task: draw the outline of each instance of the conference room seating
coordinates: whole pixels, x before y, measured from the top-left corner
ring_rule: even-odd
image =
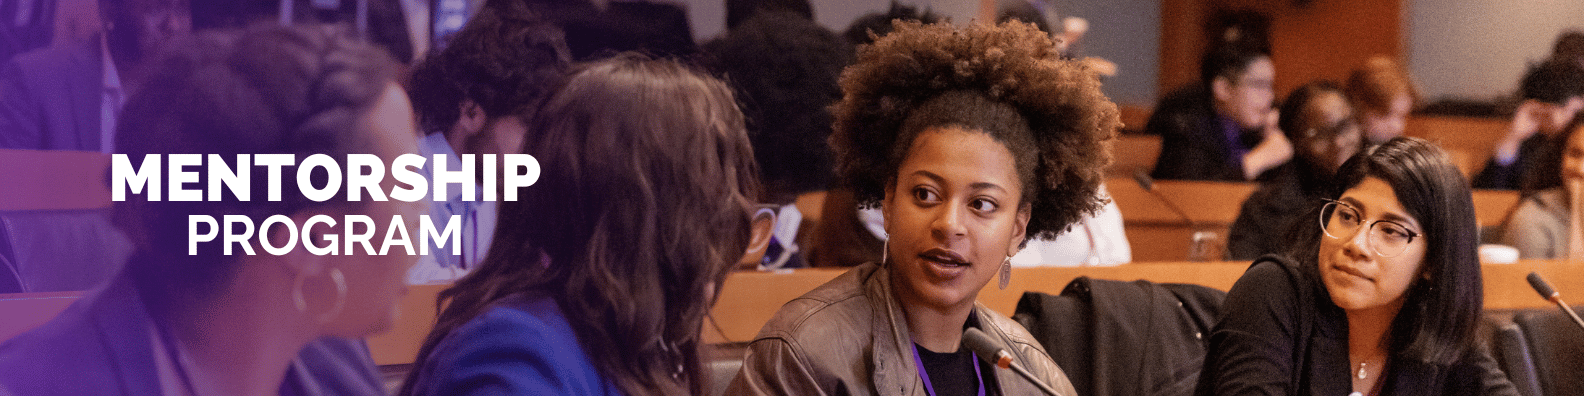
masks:
[[[1533,356],[1530,352],[1522,328],[1516,323],[1507,322],[1494,325],[1495,329],[1490,335],[1490,345],[1492,357],[1496,359],[1502,370],[1514,385],[1520,395],[1525,396],[1538,396],[1542,394]]]
[[[119,270],[120,264],[131,253],[131,242],[110,223],[111,197],[107,181],[110,156],[97,152],[0,149],[0,211],[0,268],[0,290],[33,292],[84,290],[102,282]]]
[[[1553,307],[1552,308],[1520,312],[1515,315],[1514,321],[1521,330],[1527,342],[1527,349],[1534,363],[1534,372],[1543,395],[1560,395],[1579,394],[1584,391],[1584,330],[1563,312]],[[1580,298],[1584,298],[1584,294],[1571,294]],[[1584,309],[1583,306],[1573,308],[1577,310]]]

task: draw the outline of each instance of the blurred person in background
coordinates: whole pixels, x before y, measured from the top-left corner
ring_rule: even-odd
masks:
[[[406,292],[402,277],[417,257],[405,254],[377,255],[361,250],[344,255],[317,255],[295,242],[298,233],[277,225],[242,247],[249,251],[264,249],[261,239],[286,248],[285,254],[225,254],[220,243],[203,243],[189,253],[189,215],[243,215],[258,223],[277,213],[303,225],[313,216],[361,215],[382,219],[402,215],[408,229],[415,229],[426,203],[396,200],[349,202],[345,193],[323,203],[308,199],[291,183],[283,183],[279,201],[265,199],[266,189],[256,185],[246,202],[231,194],[214,200],[192,202],[147,200],[146,194],[115,203],[116,223],[134,239],[135,252],[120,272],[42,326],[0,344],[0,390],[20,395],[264,395],[373,395],[385,393],[366,346],[356,340],[392,327],[399,297]],[[117,150],[140,162],[146,154],[200,153],[221,155],[233,170],[237,154],[326,154],[341,161],[349,153],[373,153],[388,163],[400,155],[416,153],[413,114],[406,94],[396,82],[398,65],[387,53],[332,26],[260,27],[240,33],[210,33],[182,41],[152,60],[149,77],[129,99],[118,125]],[[301,234],[303,243],[323,244],[331,227],[321,226]],[[251,180],[265,180],[266,167],[251,167]],[[385,235],[390,223],[377,222],[371,233]],[[397,182],[387,177],[379,188],[391,190]]]
[[[808,245],[804,239],[816,228],[813,221],[820,213],[804,213],[796,203],[812,200],[816,210],[824,194],[833,185],[834,173],[828,141],[832,121],[828,106],[842,97],[836,82],[841,70],[853,60],[852,46],[842,37],[799,14],[785,11],[762,11],[739,23],[722,37],[703,45],[707,61],[738,92],[766,194],[763,202],[779,205],[776,230],[764,262],[756,266],[763,270],[808,267],[802,248]]]
[[[1576,120],[1565,131],[1548,141],[1549,145],[1538,154],[1536,170],[1526,182],[1519,202],[1503,224],[1499,243],[1517,248],[1521,259],[1584,259],[1584,222],[1577,218],[1584,213],[1584,132],[1584,120]]]
[[[492,0],[459,32],[452,36],[446,47],[430,55],[415,67],[410,78],[410,97],[426,135],[417,141],[420,152],[428,159],[440,154],[448,163],[447,170],[463,169],[462,155],[473,155],[479,185],[471,192],[457,187],[449,197],[434,197],[430,215],[439,220],[460,215],[460,254],[433,246],[430,254],[414,266],[407,278],[411,284],[445,283],[455,280],[480,264],[490,244],[497,225],[498,202],[481,199],[486,155],[520,153],[527,133],[526,119],[561,78],[571,62],[561,29],[530,10],[521,0]],[[432,167],[425,167],[426,176],[433,182]],[[463,200],[464,194],[472,194],[475,200]]]
[[[1144,127],[1145,132],[1162,136],[1162,147],[1151,176],[1156,179],[1173,180],[1249,181],[1288,161],[1292,155],[1293,148],[1277,125],[1277,112],[1274,108],[1274,68],[1268,53],[1256,47],[1223,42],[1210,50],[1201,62],[1200,83],[1176,91],[1162,98]]]
[[[1537,165],[1549,139],[1563,131],[1584,107],[1584,68],[1573,62],[1548,61],[1530,68],[1521,81],[1519,95],[1522,100],[1513,113],[1506,135],[1498,141],[1490,159],[1478,175],[1473,178],[1474,188],[1518,190],[1531,172],[1551,173],[1554,169],[1540,169]]]
[[[1294,147],[1295,154],[1293,160],[1273,170],[1270,179],[1261,182],[1260,187],[1244,201],[1237,217],[1231,226],[1228,238],[1228,257],[1233,260],[1252,260],[1262,255],[1282,251],[1290,244],[1289,231],[1297,222],[1311,220],[1304,214],[1306,209],[1321,201],[1331,188],[1336,171],[1363,146],[1363,138],[1357,117],[1342,89],[1334,82],[1322,80],[1310,83],[1298,88],[1284,100],[1280,112],[1285,115],[1280,121],[1280,127]]]
[[[1346,82],[1345,91],[1356,110],[1356,116],[1368,144],[1380,144],[1394,137],[1403,135],[1408,117],[1420,99],[1407,72],[1390,57],[1373,56],[1351,72]]]

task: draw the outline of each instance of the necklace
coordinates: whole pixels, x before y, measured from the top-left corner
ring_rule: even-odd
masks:
[[[1369,378],[1368,365],[1368,361],[1361,361],[1355,375],[1358,380],[1365,380]],[[1379,380],[1377,380],[1368,395],[1378,394],[1383,382]],[[1363,396],[1367,395],[1366,393],[1359,391],[1354,391],[1349,394],[1349,396]],[[1384,359],[1380,364],[1380,366],[1384,367]],[[1377,370],[1377,376],[1381,373]]]

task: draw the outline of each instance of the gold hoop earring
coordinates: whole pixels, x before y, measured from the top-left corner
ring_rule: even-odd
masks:
[[[1011,256],[1007,256],[1003,263],[1000,270],[999,289],[1004,290],[1007,288],[1010,280],[1011,272],[1011,267],[1010,260]]]
[[[347,296],[347,287],[343,273],[337,268],[330,268],[329,275],[336,287],[337,297],[329,310],[317,316],[316,320],[321,324],[328,323],[336,317],[344,310]],[[300,272],[294,279],[292,294],[296,309],[303,313],[308,313],[308,305],[302,290],[306,277]]]

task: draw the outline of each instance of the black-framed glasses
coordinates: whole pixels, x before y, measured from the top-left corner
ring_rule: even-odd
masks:
[[[1369,223],[1368,243],[1371,250],[1380,257],[1395,257],[1402,254],[1406,249],[1420,234],[1400,223],[1389,220],[1377,220]],[[1351,205],[1340,201],[1328,200],[1322,210],[1319,221],[1326,236],[1338,239],[1352,238],[1364,225],[1364,220],[1359,210]]]

